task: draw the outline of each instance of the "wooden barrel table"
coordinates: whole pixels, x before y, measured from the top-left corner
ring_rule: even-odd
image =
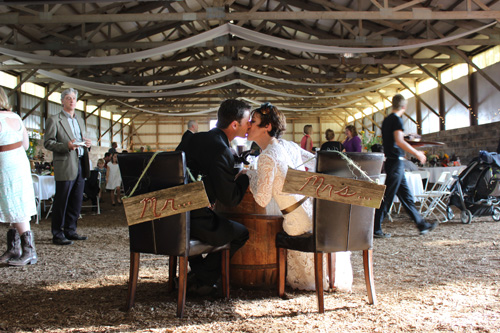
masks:
[[[220,203],[216,204],[215,209],[217,213],[246,226],[249,232],[249,239],[245,245],[235,253],[231,260],[230,267],[230,281],[232,286],[240,287],[250,289],[269,289],[276,288],[278,269],[275,241],[276,234],[282,230],[282,225],[283,219],[282,215],[268,215],[266,208],[260,206],[256,203],[250,190],[248,190],[240,204],[235,207],[229,207],[225,206]]]

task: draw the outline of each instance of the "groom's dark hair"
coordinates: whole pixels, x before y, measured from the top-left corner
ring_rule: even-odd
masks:
[[[251,106],[247,103],[243,101],[234,99],[228,99],[221,103],[218,112],[217,116],[218,116],[216,127],[222,129],[226,129],[235,119],[239,123],[243,117],[245,112],[251,110]]]

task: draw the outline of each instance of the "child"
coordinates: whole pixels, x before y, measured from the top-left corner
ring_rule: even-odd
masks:
[[[105,167],[105,163],[104,159],[100,158],[97,163],[97,167],[93,168],[100,173],[100,181],[99,188],[100,186],[99,194],[100,195],[98,195],[102,202],[102,195],[105,191],[106,187],[106,180],[107,168]]]
[[[110,164],[109,162],[107,166],[106,183],[106,189],[110,191],[111,201],[113,206],[115,206],[115,194],[116,196],[116,200],[118,204],[122,204],[120,196],[121,176],[118,164],[117,153],[113,153],[111,159]]]

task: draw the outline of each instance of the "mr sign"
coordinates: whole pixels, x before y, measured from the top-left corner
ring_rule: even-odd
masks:
[[[197,181],[186,185],[182,185],[166,189],[135,196],[123,199],[128,226],[184,212],[209,206],[209,201],[202,181]]]

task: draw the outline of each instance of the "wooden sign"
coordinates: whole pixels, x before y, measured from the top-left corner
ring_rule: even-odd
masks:
[[[128,226],[132,225],[197,209],[210,206],[209,201],[202,181],[198,181],[189,184],[183,185],[139,195],[123,199],[123,203],[126,215]]]
[[[282,191],[288,193],[298,194],[326,200],[374,208],[379,208],[385,191],[386,186],[370,182],[345,178],[324,174],[294,170],[289,168],[286,177]]]

